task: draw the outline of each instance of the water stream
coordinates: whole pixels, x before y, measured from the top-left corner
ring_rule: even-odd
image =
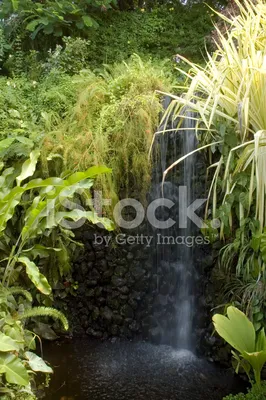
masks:
[[[192,221],[187,216],[187,208],[195,199],[196,195],[194,186],[197,179],[196,166],[196,156],[192,155],[170,171],[163,186],[162,181],[163,172],[177,159],[195,150],[197,144],[195,132],[195,123],[192,112],[187,111],[181,130],[176,130],[175,124],[171,122],[160,126],[159,130],[167,129],[165,133],[158,135],[154,154],[154,169],[152,181],[151,201],[162,197],[171,202],[171,206],[162,207],[158,211],[156,217],[163,222],[170,218],[176,222],[165,229],[155,228],[152,233],[156,238],[155,243],[153,261],[158,278],[157,286],[158,292],[158,300],[166,309],[165,318],[159,322],[162,331],[161,338],[161,343],[169,344],[180,349],[194,350],[194,342],[192,333],[194,313],[194,281],[196,273],[193,263],[193,248],[186,239],[192,237],[196,229]],[[169,283],[169,293],[162,298],[162,284],[159,277],[163,274],[168,274],[170,271],[175,278],[173,282],[174,288]],[[165,107],[169,104],[170,99],[166,98]],[[174,297],[174,309],[170,308]],[[155,306],[154,315],[158,312]],[[158,244],[158,236],[160,239]]]
[[[178,289],[177,302],[179,306],[177,314],[177,347],[183,349],[193,349],[192,338],[192,329],[194,306],[194,298],[193,294],[194,276],[195,272],[193,262],[193,247],[189,247],[186,245],[181,245],[178,250],[180,253],[180,260],[178,264],[180,280],[179,278]],[[181,215],[186,216],[187,207],[195,200],[195,194],[194,185],[196,176],[195,175],[195,168],[196,156],[192,155],[184,160],[183,171],[183,179],[179,193],[183,201],[179,197],[179,206]],[[183,155],[188,154],[196,149],[196,143],[195,126],[192,112],[186,114],[187,118],[184,122],[184,131],[181,131],[182,139],[181,138],[182,147],[181,152]],[[193,223],[189,218],[185,218],[184,221],[186,226],[182,231],[182,235],[186,237],[192,236],[194,230]],[[179,220],[180,225],[182,225],[180,219]]]

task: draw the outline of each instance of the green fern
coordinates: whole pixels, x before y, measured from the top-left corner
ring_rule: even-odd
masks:
[[[25,311],[21,314],[18,317],[19,320],[24,320],[29,318],[38,317],[50,317],[57,320],[60,320],[65,330],[67,331],[69,327],[68,321],[67,320],[63,313],[55,309],[48,307],[35,307],[33,308]]]
[[[20,287],[12,287],[8,288],[5,288],[7,295],[23,295],[30,303],[33,300],[31,295],[28,291],[23,289]]]

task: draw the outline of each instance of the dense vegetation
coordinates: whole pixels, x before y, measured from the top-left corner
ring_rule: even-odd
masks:
[[[238,306],[249,316],[258,335],[258,348],[248,346],[248,334],[246,330],[242,349],[236,345],[235,339],[231,340],[226,333],[231,326],[224,319],[222,326],[218,331],[241,355],[246,354],[253,367],[251,360],[252,353],[260,369],[265,362],[265,346],[264,342],[265,314],[265,190],[265,89],[265,29],[266,7],[263,1],[254,2],[247,0],[243,2],[236,0],[238,15],[230,19],[226,16],[222,16],[230,28],[223,33],[217,31],[218,39],[218,49],[213,55],[209,54],[207,66],[201,67],[184,59],[191,67],[186,86],[182,96],[175,96],[168,112],[174,112],[176,118],[183,118],[182,112],[186,106],[197,113],[197,128],[201,151],[206,150],[211,161],[209,171],[213,173],[206,213],[207,228],[204,233],[210,234],[214,241],[220,241],[222,246],[217,267],[223,280],[224,291],[221,303],[232,303]],[[243,330],[246,324],[239,317],[234,329]],[[212,220],[220,220],[220,228],[213,228]],[[260,373],[255,373],[256,382],[260,385]],[[165,173],[165,175],[182,160],[178,160]],[[231,314],[228,319],[233,323]],[[253,398],[251,392],[248,398]]]
[[[64,315],[54,308],[54,288],[66,294],[75,292],[75,284],[71,276],[71,257],[80,246],[75,240],[71,229],[76,221],[85,218],[92,224],[100,224],[110,231],[114,227],[110,220],[97,216],[91,205],[82,212],[80,202],[85,206],[91,198],[91,187],[100,189],[115,203],[116,198],[134,189],[140,198],[144,195],[149,184],[150,164],[147,156],[159,118],[161,103],[156,90],[170,91],[179,75],[174,69],[174,54],[180,52],[201,61],[206,38],[212,28],[212,11],[202,4],[152,4],[102,1],[100,5],[97,1],[46,1],[38,2],[26,0],[13,1],[5,0],[0,5],[1,24],[0,31],[1,101],[0,142],[1,171],[0,212],[0,312],[1,316],[0,351],[0,391],[3,399],[36,399],[35,387],[41,388],[47,385],[52,369],[34,351],[42,337],[57,337],[52,330],[68,329],[68,324]],[[61,281],[68,281],[68,286],[61,285]]]
[[[93,188],[102,190],[105,196],[113,200],[107,216],[118,198],[134,193],[135,197],[144,199],[149,185],[151,169],[148,154],[162,109],[159,91],[173,93],[173,100],[167,113],[182,122],[185,108],[196,112],[199,143],[211,163],[208,172],[212,177],[206,214],[208,228],[204,230],[221,248],[217,267],[224,289],[219,303],[232,306],[226,309],[227,316],[214,316],[214,324],[217,331],[232,347],[238,371],[242,367],[252,381],[256,381],[250,393],[236,398],[261,399],[265,390],[260,373],[266,360],[265,319],[265,267],[266,261],[265,166],[265,43],[266,7],[263,1],[234,1],[233,8],[238,16],[230,17],[226,11],[218,16],[226,22],[213,34],[213,20],[218,18],[212,8],[200,1],[179,2],[122,0],[115,2],[107,0],[59,1],[2,0],[0,7],[1,22],[0,33],[0,173],[0,327],[0,391],[4,399],[35,399],[33,376],[40,386],[46,385],[52,370],[34,351],[37,342],[47,329],[69,328],[65,316],[54,307],[54,289],[64,279],[70,284],[61,290],[73,292],[76,288],[71,276],[71,256],[78,248],[71,226],[82,218],[111,230],[115,228],[110,219],[98,216],[89,202]],[[228,2],[208,1],[210,6],[221,11]],[[213,228],[212,221],[219,219],[220,228]],[[245,332],[239,345],[240,332]],[[250,342],[246,339],[248,330]]]

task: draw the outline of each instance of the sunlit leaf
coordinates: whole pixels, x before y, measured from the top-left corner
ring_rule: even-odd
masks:
[[[29,365],[33,371],[38,372],[49,373],[49,374],[53,373],[53,372],[52,368],[47,365],[42,358],[31,352],[27,351],[26,353],[25,351],[25,356],[27,357]]]
[[[38,290],[44,294],[49,295],[51,292],[51,288],[46,278],[43,274],[41,274],[38,268],[34,262],[29,260],[27,257],[23,256],[18,258],[18,261],[26,266],[26,272],[29,278],[34,284],[37,288]]]
[[[10,354],[5,354],[7,355],[0,355],[0,373],[5,374],[7,382],[11,384],[13,384],[21,386],[27,386],[29,383],[29,376],[27,370],[19,359],[14,355]]]

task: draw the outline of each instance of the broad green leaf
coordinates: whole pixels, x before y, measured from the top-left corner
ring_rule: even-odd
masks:
[[[10,337],[1,332],[0,333],[0,352],[18,351],[19,351],[19,346],[17,342]]]
[[[53,372],[52,368],[47,365],[42,358],[36,355],[36,354],[29,351],[27,352],[25,352],[25,356],[27,357],[29,365],[33,371],[38,372],[49,373],[49,374],[53,373]]]
[[[258,352],[264,350],[262,351],[266,351],[266,340],[264,328],[260,330],[257,336],[256,345],[256,349],[254,349]]]
[[[53,341],[57,339],[59,338],[49,324],[47,324],[39,321],[35,323],[34,330],[35,333],[42,338]]]
[[[48,35],[49,34],[53,33],[54,29],[54,25],[52,23],[48,23],[50,24],[44,26],[43,32]]]
[[[29,254],[35,259],[36,257],[45,258],[49,257],[52,253],[56,252],[60,252],[62,250],[59,248],[49,247],[43,246],[39,244],[37,244],[32,247],[26,250],[23,250],[22,255],[23,256],[28,256]]]
[[[15,138],[8,138],[6,139],[5,139],[1,141],[0,142],[0,152],[9,148],[11,144],[15,141]]]
[[[8,383],[17,385],[22,386],[27,386],[29,383],[29,376],[27,370],[22,363],[16,356],[11,354],[6,354],[8,355],[1,355],[0,358],[0,373],[5,373],[6,379]]]
[[[27,211],[25,218],[25,224],[22,230],[22,240],[24,240],[28,237],[34,238],[35,236],[36,231],[41,228],[40,223],[43,218],[47,217],[49,211],[47,205],[47,201],[40,201],[40,197],[38,195],[33,201],[32,205]],[[52,208],[50,208],[50,213],[52,210]]]
[[[111,169],[108,168],[104,166],[94,166],[84,171],[86,172],[77,172],[70,176],[66,181],[67,185],[71,185],[86,179],[90,178],[94,178],[101,174],[107,173],[111,173]]]
[[[19,2],[19,0],[11,0],[13,9],[15,12],[18,10]]]
[[[48,178],[44,180],[40,179],[41,178],[31,180],[29,183],[24,186],[25,190],[29,190],[45,187],[43,188],[50,187],[64,187],[64,180],[60,178],[54,177],[56,178]]]
[[[36,341],[35,343],[36,336],[31,332],[27,330],[24,330],[24,334],[25,346],[26,347],[31,350],[36,350]]]
[[[260,247],[261,243],[261,236],[259,235],[254,235],[251,240],[251,246],[254,251],[258,251]]]
[[[6,325],[3,330],[5,334],[15,341],[17,343],[25,345],[24,344],[24,339],[20,329],[19,326],[16,325],[12,326]]]
[[[34,146],[34,142],[30,139],[26,137],[22,136],[16,136],[16,140],[30,147],[33,147]]]
[[[32,281],[39,291],[48,296],[51,292],[51,288],[46,278],[43,274],[41,274],[38,268],[35,263],[31,261],[26,257],[24,256],[25,257],[20,257],[19,256],[18,261],[26,266],[26,272],[30,280]]]
[[[39,19],[35,19],[33,20],[27,24],[26,29],[27,30],[31,32],[33,32],[40,23],[40,20]]]
[[[251,353],[255,351],[255,330],[253,325],[246,315],[236,308],[230,305],[227,310],[227,317],[219,314],[213,315],[213,322],[216,330],[221,337],[225,340],[235,349],[242,353],[244,351]]]
[[[110,220],[106,218],[102,218],[98,216],[96,212],[89,211],[85,211],[78,209],[74,209],[74,210],[67,212],[60,211],[55,214],[55,218],[56,224],[61,224],[65,227],[68,227],[67,219],[73,220],[74,221],[78,221],[82,219],[86,219],[94,224],[101,224],[105,227],[104,228],[110,231],[114,229],[114,223]]]
[[[266,263],[266,233],[264,232],[261,236],[260,249],[262,257],[264,263]]]
[[[13,217],[16,206],[19,204],[22,194],[24,193],[24,189],[20,187],[15,187],[1,200],[0,201],[0,232],[4,230],[6,227],[7,222]]]
[[[35,150],[30,153],[30,158],[23,163],[22,168],[21,174],[17,177],[17,185],[20,186],[21,182],[34,174],[38,160],[40,155],[40,151],[39,150]]]
[[[82,16],[82,19],[84,23],[87,27],[89,27],[93,26],[93,23],[92,18],[88,17],[90,16],[84,15],[86,16]]]

